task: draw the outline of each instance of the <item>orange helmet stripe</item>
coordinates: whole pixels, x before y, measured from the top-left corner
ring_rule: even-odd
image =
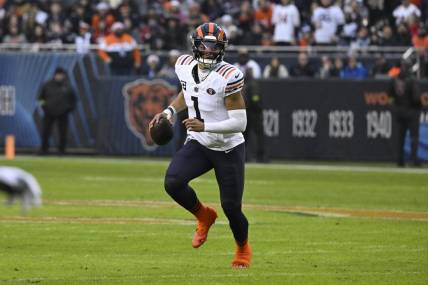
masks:
[[[202,38],[203,38],[203,32],[201,27],[200,25],[197,29],[197,35]]]
[[[223,29],[220,29],[220,32],[218,38],[220,40],[224,40],[224,35],[225,33]]]
[[[214,23],[209,23],[208,27],[209,29],[208,30],[209,34],[213,35],[214,33],[214,26],[215,28]]]

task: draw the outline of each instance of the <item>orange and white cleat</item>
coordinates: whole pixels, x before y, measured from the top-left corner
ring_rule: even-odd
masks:
[[[192,245],[194,248],[198,248],[207,240],[208,232],[210,228],[215,222],[216,218],[217,220],[217,215],[216,211],[212,208],[206,206],[202,206],[200,210],[201,212],[198,213],[198,219],[197,228],[192,241]]]
[[[251,263],[252,255],[252,249],[248,241],[243,245],[242,246],[238,244],[237,245],[235,253],[235,256],[231,264],[232,268],[242,269],[243,268],[249,268]]]

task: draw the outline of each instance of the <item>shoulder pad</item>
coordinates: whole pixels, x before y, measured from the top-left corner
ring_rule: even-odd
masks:
[[[177,66],[178,65],[190,65],[194,60],[192,56],[188,55],[181,55],[177,60],[175,65]]]

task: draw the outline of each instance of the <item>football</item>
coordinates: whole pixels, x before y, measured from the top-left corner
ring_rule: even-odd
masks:
[[[171,124],[169,120],[164,117],[161,117],[157,124],[153,125],[153,126],[150,130],[150,134],[154,142],[158,145],[164,145],[168,143],[173,137],[173,129]]]

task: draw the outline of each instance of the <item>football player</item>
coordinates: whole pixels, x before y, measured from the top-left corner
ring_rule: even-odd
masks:
[[[192,241],[192,246],[198,249],[207,239],[208,231],[217,218],[216,210],[199,202],[196,192],[188,185],[191,180],[213,169],[219,186],[221,203],[222,208],[229,222],[236,244],[236,250],[232,264],[232,268],[246,268],[250,266],[252,254],[252,250],[248,241],[248,221],[242,211],[242,199],[244,187],[244,171],[245,151],[244,138],[242,134],[246,127],[247,120],[244,100],[240,92],[244,83],[243,73],[237,68],[223,60],[227,43],[227,39],[224,31],[220,26],[214,23],[205,23],[196,28],[191,38],[193,56],[189,55],[183,55],[178,58],[174,68],[182,86],[182,90],[168,108],[154,117],[149,127],[157,123],[162,116],[171,120],[175,114],[187,108],[189,117],[183,121],[187,131],[187,138],[185,144],[174,156],[166,172],[165,179],[165,190],[175,201],[195,216],[197,220],[197,228]]]
[[[29,173],[19,168],[13,167],[0,167],[0,191],[5,192],[7,196],[6,200],[6,204],[9,205],[13,203],[17,199],[21,199],[22,210],[24,214],[33,206],[37,207],[41,205],[41,190],[40,186],[35,178]]]

